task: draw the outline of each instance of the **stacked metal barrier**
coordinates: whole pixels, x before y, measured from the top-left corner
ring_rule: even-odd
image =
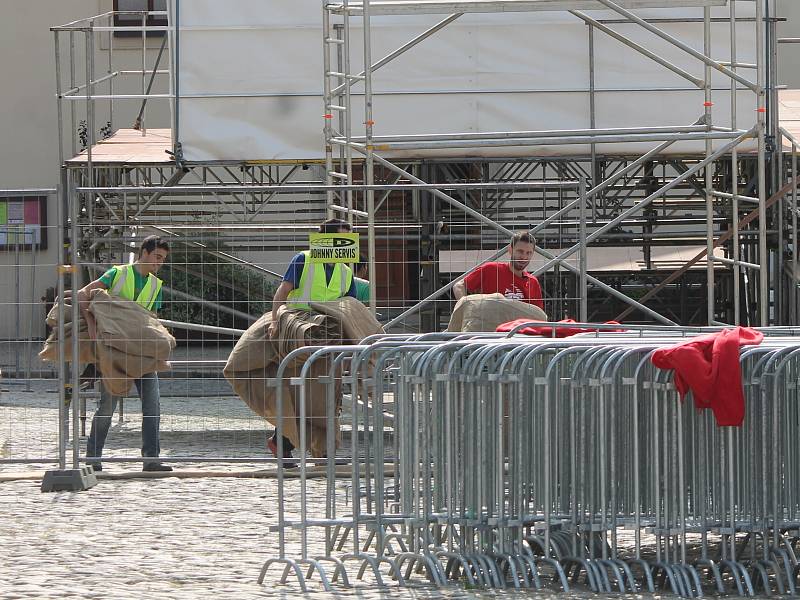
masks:
[[[358,346],[305,349],[307,371],[316,360],[329,360],[329,402],[333,402],[337,369],[344,368],[351,395],[345,397],[343,428],[353,431],[338,456],[355,457],[345,469],[335,464],[331,438],[327,460],[302,461],[298,469],[283,469],[279,483],[279,555],[265,562],[260,581],[278,566],[284,583],[293,572],[303,589],[316,572],[326,590],[336,579],[349,586],[357,578],[383,585],[428,580],[439,587],[457,582],[472,586],[632,592],[666,590],[688,598],[710,593],[752,595],[767,592],[796,593],[799,588],[796,549],[800,539],[800,453],[794,438],[800,424],[796,391],[800,368],[800,341],[791,330],[766,330],[762,345],[742,348],[740,355],[747,413],[742,428],[717,427],[709,410],[701,413],[679,400],[670,372],[657,369],[650,360],[653,351],[679,342],[701,330],[656,328],[556,339],[500,334],[384,336]],[[304,375],[291,381],[303,389],[307,381]]]

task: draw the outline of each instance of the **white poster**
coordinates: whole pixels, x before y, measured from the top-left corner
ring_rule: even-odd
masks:
[[[695,84],[594,28],[594,65],[589,60],[589,29],[582,19],[563,11],[465,14],[373,73],[375,135],[585,129],[592,125],[589,88],[592,69],[597,93],[594,120],[596,128],[675,126],[693,125],[704,112],[704,93]],[[180,1],[178,45],[178,137],[187,161],[317,159],[324,157],[324,138],[322,1],[269,2],[269,11],[261,0],[240,0],[222,3],[216,0]],[[372,19],[372,61],[379,60],[443,19],[443,15],[379,15]],[[659,20],[657,27],[694,48],[703,51],[702,7],[637,10],[638,15]],[[587,145],[565,145],[384,152],[387,156],[529,156],[584,155],[590,151]],[[608,26],[701,80],[706,67],[699,60],[636,24],[615,22]],[[723,128],[731,125],[730,78],[713,71],[712,121]],[[755,25],[740,21],[736,40],[739,63],[755,63]],[[729,61],[731,44],[728,21],[713,23],[711,55],[718,61]],[[750,129],[756,121],[756,98],[750,90],[737,91],[738,129]],[[354,135],[364,134],[363,84],[352,86]],[[353,72],[362,67],[363,44],[359,18],[354,18],[351,32]],[[598,152],[641,154],[656,143],[599,145]],[[670,147],[670,153],[703,152],[704,142],[680,142]],[[753,2],[737,1],[738,17],[753,16]],[[620,19],[616,12],[591,10],[585,13],[594,19]],[[728,7],[714,7],[712,16],[726,18]],[[741,70],[743,77],[755,79],[755,71]],[[693,22],[670,22],[676,18],[690,18]],[[332,124],[338,127],[340,112],[336,112]]]

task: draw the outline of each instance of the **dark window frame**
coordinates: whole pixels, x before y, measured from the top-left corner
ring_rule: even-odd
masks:
[[[137,16],[132,16],[114,14],[114,26],[141,26],[141,19]],[[168,20],[166,15],[160,16],[147,15],[146,26],[168,26]],[[114,31],[114,37],[126,38],[137,37],[141,38],[141,31]],[[146,37],[163,37],[166,31],[146,31]],[[154,6],[155,0],[141,0],[143,5],[146,3],[148,11],[155,11]],[[113,11],[119,11],[119,0],[113,0]]]

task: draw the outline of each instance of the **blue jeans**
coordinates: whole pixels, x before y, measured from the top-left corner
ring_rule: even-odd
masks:
[[[160,398],[159,383],[157,373],[149,373],[134,381],[141,400],[143,417],[142,426],[142,457],[158,457],[160,453],[159,431],[160,425]],[[86,457],[101,457],[112,419],[119,397],[111,395],[101,383],[100,402],[92,420],[91,430],[87,443]]]

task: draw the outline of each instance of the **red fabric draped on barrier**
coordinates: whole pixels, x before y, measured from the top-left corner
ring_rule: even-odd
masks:
[[[572,319],[565,319],[557,322],[565,325],[556,327],[550,326],[528,326],[521,329],[516,333],[528,335],[533,335],[562,338],[567,337],[581,333],[594,332],[599,331],[595,328],[577,327],[571,327],[567,326],[578,322]],[[507,322],[500,325],[496,328],[496,332],[510,332],[516,327],[526,323],[531,323],[533,320],[524,318]],[[602,333],[609,332],[621,332],[626,330],[620,328],[604,329],[598,330]],[[620,325],[620,323],[613,321],[608,321],[604,325]]]
[[[682,399],[691,389],[697,410],[710,408],[719,426],[741,426],[744,418],[744,399],[739,358],[739,348],[744,345],[759,345],[763,339],[763,334],[750,328],[738,327],[711,334],[697,337],[672,347],[656,350],[651,359],[655,366],[662,369],[674,370],[674,383]]]

